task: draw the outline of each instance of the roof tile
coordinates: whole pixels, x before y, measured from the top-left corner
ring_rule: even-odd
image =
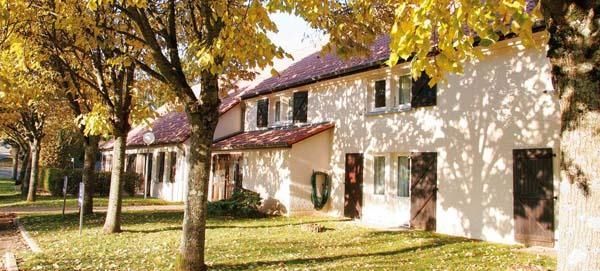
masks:
[[[212,148],[216,150],[229,150],[252,149],[265,148],[288,147],[303,140],[334,127],[334,123],[320,123],[318,124],[311,124],[300,126],[292,126],[263,130],[250,131],[237,134],[214,143]]]

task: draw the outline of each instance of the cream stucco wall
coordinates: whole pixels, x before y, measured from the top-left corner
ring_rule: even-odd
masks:
[[[290,203],[290,185],[291,179],[290,156],[291,150],[287,148],[279,149],[251,150],[241,152],[243,156],[242,162],[243,166],[243,179],[242,184],[244,188],[260,193],[263,200],[262,210],[269,213],[288,214]]]
[[[303,214],[316,214],[311,198],[312,189],[311,178],[313,171],[320,171],[331,174],[330,158],[331,156],[331,140],[334,129],[329,129],[302,141],[296,144],[292,145],[290,159],[291,176],[290,191],[290,204],[289,202],[290,215]],[[323,209],[323,211],[331,210],[331,205],[329,202]]]
[[[219,120],[216,127],[213,138],[216,139],[222,138],[237,132],[241,131],[242,127],[242,109],[241,104],[238,104],[233,107],[223,114],[219,115]]]
[[[512,149],[548,147],[559,155],[559,136],[560,124],[558,100],[555,94],[543,92],[551,89],[550,66],[543,50],[525,49],[513,40],[497,43],[492,54],[478,62],[467,65],[463,75],[448,75],[445,82],[438,83],[437,106],[369,115],[368,96],[370,86],[375,80],[384,79],[391,83],[388,92],[396,88],[398,75],[408,72],[408,65],[400,65],[392,69],[384,68],[285,91],[308,90],[308,122],[334,121],[336,127],[332,135],[330,163],[333,180],[333,189],[331,215],[342,215],[344,187],[344,154],[357,152],[365,154],[363,200],[363,222],[392,226],[404,225],[408,220],[408,200],[396,196],[394,158],[399,154],[429,151],[438,152],[437,232],[506,243],[514,243]],[[373,195],[373,158],[376,154],[387,156],[385,195]],[[246,130],[256,129],[256,98],[247,100]],[[558,156],[554,166],[554,182],[558,185]]]

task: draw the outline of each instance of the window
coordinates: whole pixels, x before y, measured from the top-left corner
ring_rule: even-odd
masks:
[[[275,114],[274,118],[275,122],[280,122],[281,120],[281,101],[276,101],[275,106]]]
[[[158,182],[163,182],[164,173],[165,169],[165,154],[164,152],[160,152],[158,156],[158,167],[159,165],[158,172],[158,177],[157,175]]]
[[[268,124],[268,100],[266,99],[262,99],[264,100],[259,100],[257,103],[257,127],[266,127]]]
[[[412,80],[411,75],[404,75],[399,77],[398,88],[397,98],[398,104],[401,108],[403,106],[410,107],[411,99],[412,84]]]
[[[288,121],[292,120],[293,116],[293,97],[294,96],[290,97],[287,105],[286,118],[287,122]]]
[[[386,81],[384,80],[380,80],[375,82],[375,91],[374,96],[375,94],[375,101],[374,99],[375,104],[374,107],[377,108],[382,108],[386,107]]]
[[[397,195],[400,197],[409,197],[409,193],[410,171],[410,161],[409,157],[405,156],[399,156],[398,159],[397,183]]]
[[[307,102],[308,94],[307,90],[302,92],[295,92],[293,96],[293,121],[294,123],[299,122],[303,122],[303,123],[307,122]]]
[[[104,169],[106,171],[111,171],[112,169],[112,156],[113,155],[109,154],[105,156],[105,160]]]
[[[175,182],[176,173],[177,163],[177,152],[171,151],[173,152],[170,152],[170,164],[169,181],[171,182]]]
[[[385,188],[385,157],[381,156],[379,156],[374,158],[374,194],[384,194]]]
[[[127,156],[126,168],[126,172],[135,172],[135,168],[136,164],[135,165],[136,158],[136,154],[130,154],[128,155]]]

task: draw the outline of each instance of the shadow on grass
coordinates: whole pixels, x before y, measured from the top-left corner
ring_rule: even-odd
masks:
[[[317,265],[342,260],[348,260],[354,258],[384,256],[391,256],[425,250],[460,242],[459,240],[453,240],[438,242],[422,245],[409,247],[395,250],[366,253],[362,253],[342,255],[315,257],[302,258],[283,260],[256,261],[252,262],[235,264],[215,264],[210,268],[224,270],[243,270],[258,266],[268,266],[285,264],[286,265],[295,265],[312,264]]]
[[[320,220],[318,219],[314,220],[297,222],[287,223],[285,221],[281,221],[282,223],[273,224],[269,224],[249,225],[233,225],[215,224],[211,224],[207,225],[207,229],[249,229],[256,228],[254,229],[263,228],[275,228],[291,226],[295,226],[319,223],[336,222],[342,222],[351,220],[349,219],[342,219],[334,218],[332,219],[326,219]],[[245,219],[234,219],[228,218],[228,220],[236,222],[271,222],[270,218]],[[211,220],[216,220],[218,221],[223,218],[208,218]],[[226,221],[225,219],[221,221]]]

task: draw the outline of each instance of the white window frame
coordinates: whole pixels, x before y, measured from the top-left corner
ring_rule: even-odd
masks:
[[[276,124],[281,122],[282,112],[282,102],[280,98],[274,100],[274,123]]]
[[[372,92],[371,90],[370,96],[372,97],[371,110],[371,111],[375,112],[382,111],[386,110],[388,108],[389,104],[388,98],[389,98],[388,92],[389,88],[389,80],[386,79],[388,78],[380,78],[372,80],[371,86]],[[385,97],[385,105],[381,107],[377,107],[376,104],[376,100],[377,94],[376,83],[380,81],[384,81],[385,83],[385,87],[384,91]]]
[[[402,110],[407,110],[411,109],[412,91],[412,77],[409,72],[408,74],[402,74],[396,77],[396,84],[394,94],[394,105],[397,109]],[[402,95],[400,89],[401,91],[402,85],[402,79],[404,78],[408,78],[410,83],[410,85],[408,91],[408,102],[400,103],[400,99]]]
[[[383,154],[373,155],[373,195],[381,196],[385,195],[386,191],[387,171],[387,158],[388,156]],[[383,178],[382,183],[383,187],[383,191],[380,193],[377,192],[377,179],[376,179],[378,170],[376,167],[376,162],[377,158],[383,158],[383,175],[380,177]]]
[[[394,180],[395,180],[396,191],[395,195],[399,198],[410,198],[411,194],[410,187],[411,183],[412,169],[412,162],[411,158],[409,154],[397,153],[395,155],[394,153],[395,165],[395,176]],[[406,196],[400,195],[400,158],[402,157],[406,157],[408,161],[408,176],[407,183],[408,187],[407,194]]]

